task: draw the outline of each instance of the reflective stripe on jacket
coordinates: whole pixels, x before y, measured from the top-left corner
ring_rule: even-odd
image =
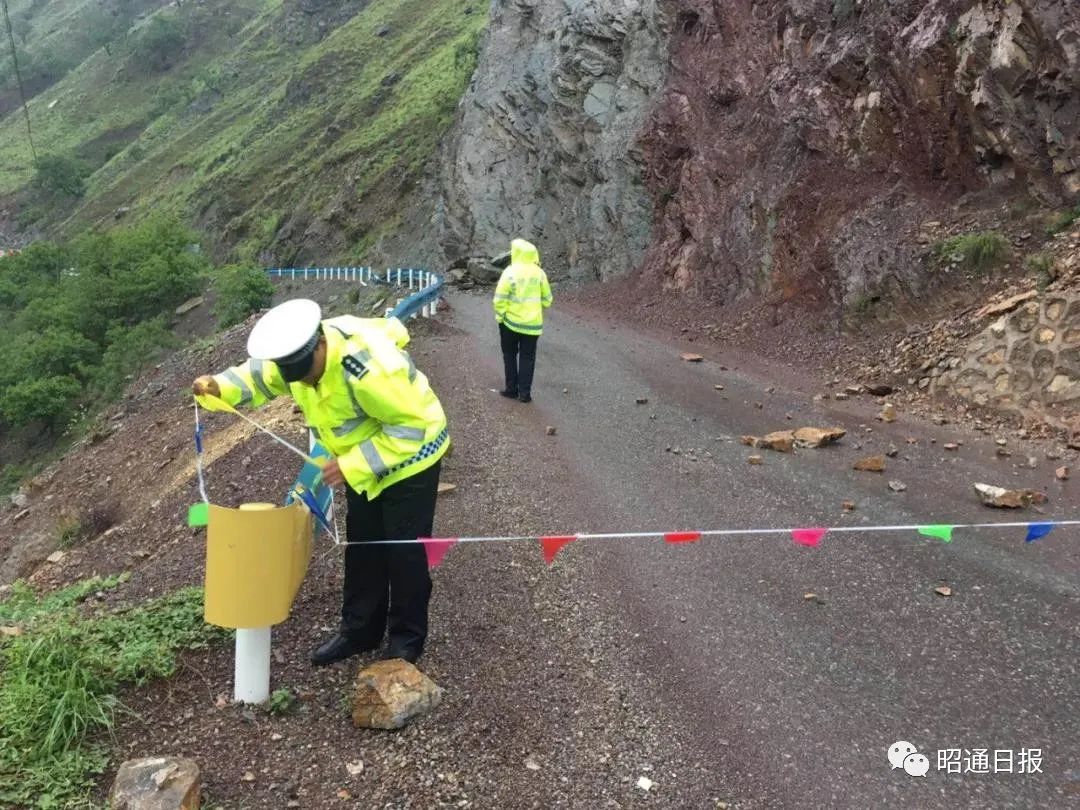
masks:
[[[362,319],[349,315],[322,321],[327,345],[326,369],[316,386],[284,382],[275,363],[251,359],[214,376],[224,400],[235,407],[244,406],[258,407],[282,394],[290,394],[299,406],[321,443],[337,458],[344,477],[353,489],[374,498],[389,486],[433,466],[449,448],[446,416],[438,399],[403,347],[409,342],[408,332],[398,319]]]
[[[537,248],[526,240],[516,239],[511,244],[511,264],[503,271],[496,288],[493,304],[497,322],[516,332],[531,335],[541,335],[544,309],[551,306],[553,299],[547,276],[540,266]]]

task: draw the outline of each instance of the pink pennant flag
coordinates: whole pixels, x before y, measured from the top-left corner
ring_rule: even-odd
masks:
[[[701,537],[701,532],[673,532],[664,534],[664,539],[665,543],[673,544],[690,543],[699,541]]]
[[[433,569],[441,563],[449,551],[459,541],[455,538],[418,538],[424,545],[429,570]]]
[[[547,564],[551,565],[557,554],[567,545],[577,539],[576,535],[572,536],[555,536],[541,537],[540,540],[543,556]]]
[[[822,539],[828,532],[828,528],[804,528],[800,529],[792,529],[791,534],[795,543],[809,547],[815,547],[819,545]]]

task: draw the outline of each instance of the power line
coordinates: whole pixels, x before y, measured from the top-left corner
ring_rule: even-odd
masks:
[[[10,19],[7,0],[0,0],[2,6],[11,52],[11,56],[18,85],[23,109],[30,147],[33,159],[36,165],[37,155],[32,134],[32,130],[24,86],[18,61],[12,25]]]

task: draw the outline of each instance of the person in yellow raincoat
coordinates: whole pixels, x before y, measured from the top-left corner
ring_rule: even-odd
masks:
[[[325,665],[380,646],[388,629],[386,656],[415,662],[423,652],[428,626],[428,607],[432,586],[422,543],[368,544],[374,540],[408,540],[431,536],[441,460],[449,445],[446,416],[425,375],[419,372],[405,349],[410,335],[398,319],[362,319],[348,315],[324,320],[317,302],[297,298],[271,309],[256,323],[248,339],[249,360],[215,375],[196,378],[192,388],[200,404],[213,411],[216,397],[234,407],[259,407],[279,396],[290,395],[332,458],[323,468],[323,479],[331,486],[346,486],[347,505],[345,567],[340,631],[312,653],[312,664]]]
[[[514,239],[511,244],[509,263],[501,275],[494,295],[493,306],[500,333],[500,340],[504,363],[505,386],[500,392],[503,396],[527,403],[531,401],[531,391],[535,367],[537,342],[543,330],[544,310],[551,306],[553,300],[548,278],[541,267],[538,250],[533,244],[522,239]]]

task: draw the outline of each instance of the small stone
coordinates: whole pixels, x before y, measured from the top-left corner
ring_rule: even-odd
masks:
[[[247,782],[253,782],[256,780],[256,776],[253,771],[246,771],[242,777],[242,781]]]
[[[282,734],[275,732],[270,735],[271,741],[277,742],[282,740],[284,738]]]
[[[725,389],[724,385],[720,384],[714,384],[714,389],[720,391],[725,390]]]
[[[791,431],[776,431],[765,435],[757,446],[785,453],[790,453],[794,448],[794,433]]]
[[[652,780],[644,776],[640,776],[636,783],[637,788],[646,792],[649,792],[655,784]]]
[[[894,389],[891,385],[883,384],[872,384],[865,387],[868,393],[874,396],[887,396],[893,393]]]
[[[640,397],[635,400],[637,405],[641,405],[646,404],[649,402],[648,398],[642,397]]]
[[[1007,445],[1007,440],[1003,438],[996,438],[995,440],[995,444],[999,446],[1003,447]]]
[[[952,589],[946,585],[942,585],[934,588],[934,592],[938,595],[944,597],[950,597],[952,594]]]
[[[557,432],[555,426],[546,426],[546,436],[555,436]]]
[[[763,464],[763,460],[762,456],[758,455],[752,455],[747,458],[747,462],[752,465],[759,465]]]
[[[191,759],[167,757],[150,757],[125,762],[120,765],[109,796],[110,807],[116,810],[197,810],[200,804],[201,776],[197,764]]]
[[[1069,479],[1070,475],[1070,468],[1067,466],[1060,466],[1055,471],[1055,476],[1057,480],[1064,481]]]
[[[889,489],[894,492],[902,492],[907,490],[907,486],[904,482],[897,480],[890,480],[888,484]]]
[[[704,358],[702,355],[686,352],[680,354],[681,360],[688,362],[702,362]]]
[[[562,394],[567,394],[569,389],[564,387],[562,392],[564,393]]]
[[[959,445],[952,442],[948,442],[943,445],[944,449],[948,451],[954,451],[958,450]]]
[[[850,395],[860,395],[863,391],[863,387],[860,385],[849,385],[845,387],[845,392]]]
[[[23,635],[23,631],[21,627],[10,625],[0,626],[0,636],[11,637],[17,637]]]
[[[842,502],[842,509],[847,512],[854,511],[856,508],[856,503],[853,501],[847,500]]]
[[[763,403],[761,402],[754,402],[754,407],[757,409],[763,409]]]
[[[1010,451],[1004,447],[997,447],[995,452],[997,456],[1002,457],[1009,457],[1012,455]]]
[[[352,704],[352,720],[357,727],[388,729],[401,729],[408,721],[433,709],[441,703],[443,690],[413,665],[401,659],[390,659],[377,662],[360,671],[357,677]]]
[[[1010,508],[1014,509],[1027,508],[1034,504],[1038,505],[1045,504],[1048,500],[1045,494],[1037,491],[1028,489],[1018,490],[1010,490],[1000,487],[976,482],[973,486],[985,505],[998,508]]]
[[[853,469],[858,471],[881,472],[885,470],[885,456],[871,456],[860,459],[853,464]]]
[[[882,411],[880,415],[881,420],[887,423],[891,423],[895,421],[897,417],[895,406],[890,403],[886,403],[883,407]]]
[[[838,401],[845,401],[850,399],[850,396],[846,393],[842,392],[838,392],[834,395],[834,399]]]
[[[183,315],[202,305],[206,300],[201,296],[200,296],[189,299],[176,308],[175,313],[177,315]]]
[[[46,558],[47,562],[55,564],[63,560],[66,555],[66,552],[59,550],[53,552]]]
[[[350,763],[346,763],[346,770],[350,776],[357,776],[363,773],[364,767],[364,763],[360,761]]]
[[[437,490],[437,494],[444,494],[455,491],[457,489],[457,485],[452,483],[440,482]]]
[[[890,443],[888,448],[884,454],[888,457],[893,458],[897,457],[899,453],[899,449],[895,445]]]
[[[10,495],[10,502],[15,508],[22,509],[26,508],[29,503],[29,498],[24,492],[16,492]]]
[[[827,428],[801,427],[794,432],[795,446],[801,448],[820,448],[838,441],[846,435],[846,430],[837,427]]]

